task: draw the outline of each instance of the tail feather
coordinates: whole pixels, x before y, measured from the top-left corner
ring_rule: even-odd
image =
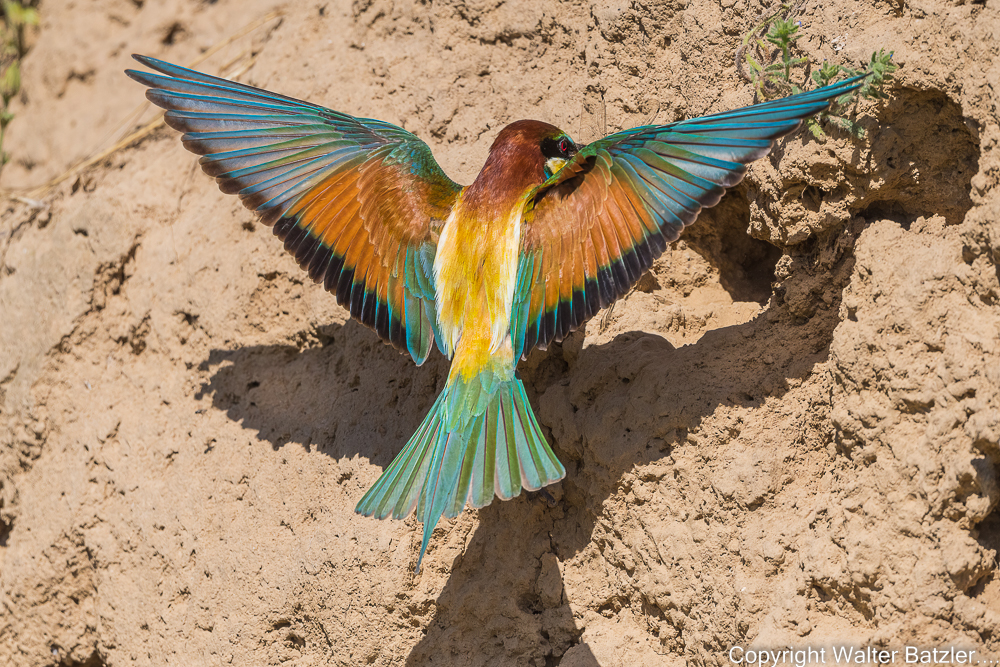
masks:
[[[470,432],[470,436],[467,440],[460,470],[454,492],[450,495],[448,505],[444,511],[444,516],[452,518],[458,515],[463,509],[467,499],[472,502],[472,492],[470,488],[473,484],[474,471],[479,460],[482,456],[480,451],[484,449],[485,441],[485,426],[486,420],[485,415],[481,413],[477,418]]]
[[[522,476],[522,485],[529,490],[536,490],[551,482],[545,481],[554,478],[561,479],[565,472],[564,467],[549,447],[519,446],[518,451]],[[522,384],[518,382],[514,388],[516,415],[520,422],[519,428],[514,431],[526,435],[533,433],[538,440],[544,442],[544,436],[531,408]],[[523,442],[528,445],[522,438],[519,445]],[[530,456],[531,465],[527,465]]]
[[[423,537],[418,562],[418,570],[433,530],[455,493],[466,452],[466,442],[460,433],[453,432],[439,435],[437,443],[431,455],[431,464],[421,490],[417,504],[417,514],[423,524]]]
[[[472,477],[469,494],[469,502],[475,509],[488,505],[493,499],[495,491],[496,477],[497,419],[485,418],[480,436],[480,444],[477,448],[473,464]],[[499,398],[495,395],[491,401],[489,415],[497,414]]]
[[[356,511],[366,516],[373,516],[378,519],[383,519],[391,514],[395,518],[406,517],[415,507],[421,485],[414,482],[425,477],[431,458],[425,455],[428,447],[437,441],[438,426],[426,418],[407,444],[357,505]],[[440,396],[431,411],[432,415],[441,402]]]
[[[494,495],[506,500],[518,495],[522,489],[535,490],[559,480],[565,475],[565,470],[548,445],[534,416],[519,378],[497,381],[493,377],[450,383],[438,398],[414,435],[359,503],[355,511],[367,516],[403,518],[414,510],[425,527],[417,566],[418,571],[433,530],[441,516],[456,517],[467,504],[479,508],[490,503]]]
[[[503,500],[507,500],[519,494],[521,490],[520,477],[520,472],[517,466],[517,455],[514,428],[512,396],[501,395],[499,410],[497,417],[499,438],[496,450],[496,482],[495,487],[496,495]]]

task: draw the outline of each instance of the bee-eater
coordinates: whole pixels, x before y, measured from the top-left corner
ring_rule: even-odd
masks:
[[[747,163],[767,155],[776,139],[797,129],[804,118],[829,108],[831,101],[860,87],[860,77],[774,101],[694,119],[620,131],[581,148],[557,127],[536,120],[519,120],[500,131],[476,180],[464,188],[448,178],[420,138],[390,123],[350,115],[143,56],[134,58],[160,74],[128,70],[127,75],[148,87],[146,98],[166,110],[165,123],[183,133],[181,140],[225,193],[235,194],[269,226],[312,279],[323,284],[352,315],[421,365],[435,344],[452,362],[446,385],[414,435],[357,505],[356,511],[366,516],[403,518],[415,509],[424,529],[416,571],[440,516],[455,517],[467,503],[476,508],[560,481],[566,471],[547,443],[514,367],[532,349],[562,339],[625,293],[694,219],[744,177]]]

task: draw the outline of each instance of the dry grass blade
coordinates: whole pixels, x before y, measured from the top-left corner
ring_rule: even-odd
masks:
[[[30,199],[38,199],[43,196],[55,186],[81,173],[91,167],[103,161],[118,151],[148,136],[164,124],[163,113],[161,112],[154,119],[139,129],[125,136],[110,147],[78,163],[39,187],[19,193]],[[283,12],[273,11],[256,20],[212,46],[186,66],[193,68],[233,42],[247,35],[274,20],[281,18]],[[240,76],[251,68],[257,57],[251,56],[241,67],[224,78],[233,79]],[[121,127],[140,114],[149,106],[149,102],[144,102],[127,116],[117,127]],[[223,71],[248,55],[249,52],[244,52],[224,66]],[[21,200],[17,191],[1,191],[4,197]]]

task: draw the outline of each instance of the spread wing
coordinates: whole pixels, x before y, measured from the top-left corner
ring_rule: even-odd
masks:
[[[461,188],[438,167],[428,146],[411,133],[386,122],[357,118],[298,100],[204,74],[147,57],[135,56],[138,61],[161,74],[127,70],[128,76],[149,87],[146,98],[166,110],[165,122],[182,133],[184,147],[202,156],[200,164],[225,193],[235,194],[269,226],[315,282],[320,282],[355,317],[392,345],[408,352],[419,365],[427,358],[435,337],[433,262],[438,234]]]
[[[741,182],[748,163],[767,155],[776,139],[797,129],[803,119],[827,108],[833,100],[859,88],[861,76],[834,85],[745,108],[665,125],[641,127],[613,134],[587,146],[539,189],[532,209],[526,212],[510,330],[516,358],[527,354],[536,345],[544,349],[550,341],[560,341],[603,308],[624,295],[702,209],[717,204],[727,188]]]

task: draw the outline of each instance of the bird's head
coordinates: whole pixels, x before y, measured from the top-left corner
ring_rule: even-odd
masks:
[[[493,199],[503,196],[519,196],[543,183],[563,166],[580,150],[566,133],[554,126],[540,121],[522,120],[506,126],[497,136],[490,149],[489,157],[467,196],[487,196]]]
[[[578,152],[578,148],[566,133],[554,126],[540,121],[522,120],[508,125],[499,133],[490,149],[490,160],[495,158],[506,163],[516,163],[541,183],[557,171],[574,155]]]

